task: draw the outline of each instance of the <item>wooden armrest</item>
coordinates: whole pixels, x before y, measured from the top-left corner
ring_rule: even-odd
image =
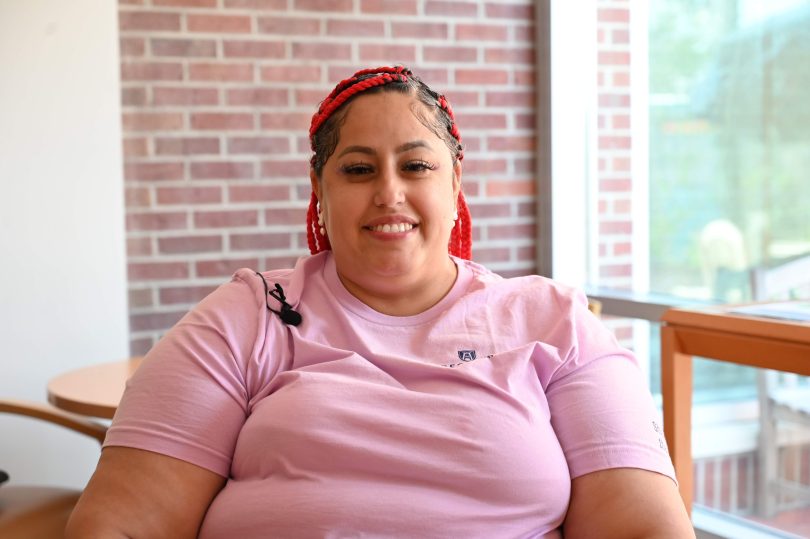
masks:
[[[26,416],[50,422],[96,439],[99,443],[103,443],[107,429],[107,425],[90,420],[83,416],[63,411],[50,405],[36,402],[13,399],[0,399],[0,413],[8,413]]]

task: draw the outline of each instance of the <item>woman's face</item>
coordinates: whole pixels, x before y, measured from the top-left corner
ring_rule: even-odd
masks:
[[[423,125],[414,113],[422,104],[410,96],[394,92],[383,92],[357,97],[350,105],[339,133],[339,144],[324,165],[320,181],[311,173],[313,188],[319,200],[327,233],[341,278],[351,291],[353,284],[373,293],[394,294],[408,291],[405,287],[436,279],[455,278],[455,268],[448,256],[448,245],[460,184],[461,169],[459,163],[454,164],[449,150],[444,141]]]

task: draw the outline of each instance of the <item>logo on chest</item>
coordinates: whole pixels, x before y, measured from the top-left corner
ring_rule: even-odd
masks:
[[[444,364],[441,366],[453,368],[464,365],[464,364],[473,362],[479,359],[476,349],[463,349],[457,351],[458,362]],[[486,358],[491,358],[493,355],[487,355]]]

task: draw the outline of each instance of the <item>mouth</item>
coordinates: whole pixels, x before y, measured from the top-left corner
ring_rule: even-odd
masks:
[[[411,223],[387,223],[374,226],[368,226],[364,227],[365,229],[373,232],[388,233],[402,233],[407,232],[419,226]]]

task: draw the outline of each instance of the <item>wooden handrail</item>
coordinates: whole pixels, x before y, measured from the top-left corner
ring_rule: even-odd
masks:
[[[14,399],[0,399],[0,413],[8,413],[35,418],[61,426],[96,439],[99,443],[103,443],[107,430],[107,425],[90,420],[83,416],[63,411],[50,405],[36,402]]]

